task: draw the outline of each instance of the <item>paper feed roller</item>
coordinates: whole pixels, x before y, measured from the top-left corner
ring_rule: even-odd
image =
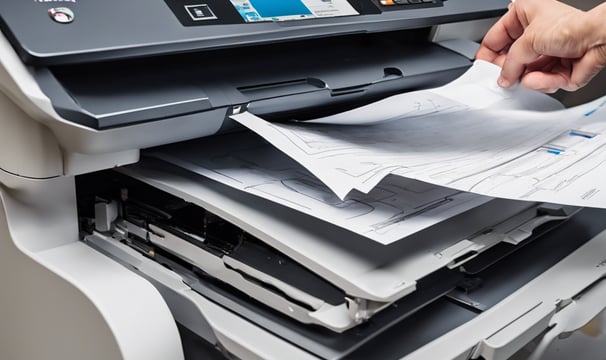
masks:
[[[354,35],[285,43],[131,60],[40,68],[35,71],[35,77],[44,93],[49,97],[56,111],[66,120],[98,130],[110,129],[168,119],[178,123],[179,119],[188,116],[200,116],[201,127],[210,111],[219,111],[226,116],[236,108],[248,107],[249,111],[274,119],[311,117],[340,111],[371,102],[396,93],[441,85],[457,77],[471,65],[471,59],[427,41],[427,30],[415,31]],[[216,130],[214,125],[209,127],[209,134]]]

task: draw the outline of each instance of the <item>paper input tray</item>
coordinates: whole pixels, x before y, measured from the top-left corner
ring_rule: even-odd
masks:
[[[485,204],[397,242],[386,246],[323,221],[260,198],[233,189],[198,175],[187,169],[154,159],[144,159],[138,164],[121,168],[118,171],[166,192],[202,207],[227,220],[274,248],[339,288],[351,297],[384,303],[390,303],[416,291],[419,281],[442,269],[457,268],[502,241],[514,244],[519,243],[531,235],[533,229],[548,221],[562,219],[574,212],[570,209],[564,210],[534,203],[495,199]]]

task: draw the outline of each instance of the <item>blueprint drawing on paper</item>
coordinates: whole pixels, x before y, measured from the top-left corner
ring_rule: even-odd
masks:
[[[368,194],[354,192],[342,201],[324,184],[303,167],[252,133],[235,133],[173,145],[158,149],[150,155],[211,179],[313,216],[381,243],[388,244],[401,239],[489,201],[489,198],[399,177],[389,177]]]

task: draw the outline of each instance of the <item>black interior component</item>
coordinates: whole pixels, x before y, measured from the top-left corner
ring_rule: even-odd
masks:
[[[440,298],[392,327],[387,332],[367,343],[355,352],[348,355],[345,359],[355,360],[370,359],[392,360],[400,359],[435,339],[464,324],[477,316],[474,312],[450,302],[444,298]]]
[[[341,290],[286,256],[270,248],[258,240],[247,234],[245,239],[229,257],[235,259],[277,279],[293,286],[309,294],[314,295],[335,306],[343,303],[346,294]]]
[[[207,360],[225,360],[229,355],[224,353],[222,349],[218,349],[217,347],[210,344],[191,331],[186,327],[178,323],[177,322],[177,327],[181,339],[185,360],[198,360],[202,359]]]

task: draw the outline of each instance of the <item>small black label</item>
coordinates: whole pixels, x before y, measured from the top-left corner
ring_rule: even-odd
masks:
[[[195,26],[221,24],[239,24],[244,22],[229,1],[223,0],[164,0],[181,23],[185,26]]]
[[[198,4],[194,5],[185,5],[186,10],[194,21],[209,20],[217,19],[216,15],[213,12],[210,7],[206,4]]]

